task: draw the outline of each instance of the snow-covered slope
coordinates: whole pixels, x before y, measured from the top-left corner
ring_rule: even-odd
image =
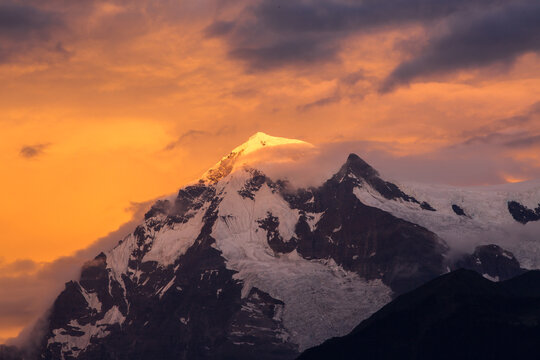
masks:
[[[284,147],[312,148],[312,144],[258,133],[222,159],[197,182],[181,189],[175,199],[158,201],[146,215],[144,222],[113,249],[98,256],[83,267],[80,281],[68,283],[51,310],[47,334],[42,342],[42,359],[225,359],[293,359],[303,350],[330,337],[342,336],[389,301],[394,295],[411,289],[458,265],[473,268],[486,276],[506,278],[523,270],[510,252],[495,246],[474,248],[480,241],[468,246],[469,254],[455,255],[459,237],[476,236],[505,223],[528,228],[535,225],[534,201],[535,191],[514,199],[531,211],[517,211],[527,219],[525,226],[507,217],[509,195],[490,195],[488,204],[483,206],[481,192],[396,185],[381,179],[377,172],[356,155],[350,155],[339,171],[320,186],[307,189],[291,189],[285,179],[272,179],[253,166],[273,149]],[[530,264],[540,258],[533,252],[529,252]],[[520,254],[522,245],[510,248]]]
[[[471,252],[477,245],[497,244],[513,252],[522,265],[527,268],[540,268],[540,222],[513,215],[509,204],[525,208],[531,212],[540,206],[540,181],[530,181],[523,183],[478,187],[460,187],[414,183],[396,183],[404,192],[429,204],[437,211],[425,212],[416,204],[399,200],[388,200],[368,185],[355,189],[355,194],[363,203],[380,208],[396,216],[423,226],[436,233],[445,240],[455,252]]]

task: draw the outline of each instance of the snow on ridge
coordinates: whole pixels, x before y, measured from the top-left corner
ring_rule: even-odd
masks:
[[[536,208],[540,202],[540,180],[518,183],[514,183],[486,186],[457,186],[406,182],[399,184],[400,188],[407,193],[414,196],[426,197],[434,203],[439,202],[442,207],[450,202],[465,201],[464,206],[479,208],[479,214],[481,215],[487,211],[486,208],[491,207],[495,204],[502,204],[505,209],[508,201],[517,201],[530,208]]]
[[[486,187],[462,187],[408,183],[404,184],[396,183],[401,190],[419,200],[428,202],[437,211],[429,211],[421,209],[417,204],[396,200],[387,200],[367,184],[354,188],[354,193],[360,201],[367,205],[379,208],[392,214],[397,217],[422,226],[435,233],[448,243],[452,252],[460,253],[473,251],[475,247],[479,245],[496,244],[512,252],[521,265],[527,268],[540,268],[540,223],[530,222],[525,225],[519,223],[514,220],[508,209],[508,201],[517,201],[530,208],[536,208],[540,202],[540,182],[529,182],[525,184],[509,184]],[[463,209],[467,216],[461,216],[455,213],[452,208],[453,203]]]

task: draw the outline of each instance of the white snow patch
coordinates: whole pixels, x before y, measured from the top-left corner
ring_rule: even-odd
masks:
[[[80,336],[75,336],[67,334],[65,329],[62,328],[53,330],[53,337],[49,338],[48,345],[55,343],[61,344],[62,352],[62,359],[64,359],[64,354],[71,352],[73,356],[78,357],[81,351],[87,348],[93,338],[104,338],[110,334],[106,327],[113,324],[121,324],[125,321],[125,317],[122,315],[117,306],[113,306],[104,316],[104,318],[98,321],[93,326],[91,323],[84,325],[80,325],[77,320],[72,320],[68,325],[76,330],[84,333]]]
[[[306,212],[306,221],[310,227],[310,231],[311,229],[312,233],[315,229],[317,224],[324,213],[325,212],[317,213],[310,213]]]
[[[150,251],[144,257],[142,261],[155,261],[165,267],[173,264],[178,257],[184,254],[187,250],[194,242],[201,230],[206,207],[202,207],[185,223],[175,224],[171,227],[165,226],[156,233]]]
[[[97,312],[101,312],[102,304],[99,299],[97,295],[97,293],[91,292],[89,292],[83,287],[79,284],[80,291],[81,293],[84,297],[87,303],[89,308],[96,310]]]
[[[176,276],[173,276],[173,277],[159,292],[159,298],[161,299],[163,296],[169,289],[174,283],[175,279],[176,281]]]
[[[119,282],[123,288],[125,293],[125,287],[124,283],[122,279],[122,274],[127,273],[129,260],[133,251],[136,247],[136,240],[134,235],[130,234],[123,239],[118,245],[106,254],[107,258],[107,267],[112,270],[112,274],[115,280]]]

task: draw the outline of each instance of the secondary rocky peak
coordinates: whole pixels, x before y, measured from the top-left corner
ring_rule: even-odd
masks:
[[[348,157],[340,172],[344,172],[344,175],[349,174],[354,174],[356,177],[366,179],[371,179],[375,177],[379,177],[379,173],[372,167],[366,162],[357,155],[351,152]]]
[[[379,172],[358,156],[357,154],[351,153],[344,164],[332,179],[342,182],[347,179],[357,185],[370,187],[388,200],[395,200],[400,199],[404,201],[418,204],[423,210],[436,211],[430,204],[424,201],[422,202],[404,192],[396,185],[381,178]]]

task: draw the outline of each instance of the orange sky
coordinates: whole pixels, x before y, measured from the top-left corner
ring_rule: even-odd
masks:
[[[73,254],[132,218],[132,205],[174,192],[183,184],[199,176],[218,159],[257,131],[319,143],[360,144],[384,152],[388,158],[452,160],[455,149],[467,141],[489,148],[459,148],[460,157],[468,151],[477,151],[479,166],[488,161],[493,170],[487,178],[467,178],[460,183],[493,183],[529,179],[540,174],[539,143],[507,145],[524,134],[540,135],[538,102],[540,98],[540,60],[535,49],[523,49],[514,59],[424,75],[386,93],[379,92],[380,85],[397,66],[415,55],[414,50],[429,45],[434,24],[416,20],[366,29],[339,29],[339,48],[333,56],[288,63],[257,69],[252,61],[233,56],[235,47],[246,43],[245,35],[208,36],[208,26],[220,20],[235,21],[244,27],[243,19],[254,16],[246,2],[193,1],[104,1],[72,2],[53,0],[42,2],[9,1],[0,12],[10,12],[24,19],[31,6],[47,14],[47,22],[29,30],[0,26],[0,197],[2,201],[0,208],[0,270],[17,260],[27,259],[40,264]],[[0,329],[0,339],[14,334],[24,325],[15,323]],[[523,121],[511,121],[519,116],[528,118]],[[496,139],[508,139],[504,146]]]

